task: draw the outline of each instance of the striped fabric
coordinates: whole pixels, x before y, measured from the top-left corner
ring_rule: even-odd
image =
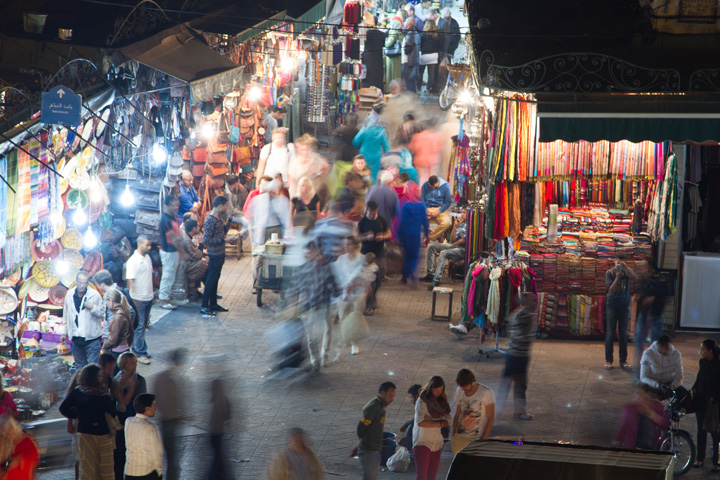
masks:
[[[76,437],[79,466],[79,480],[114,480],[114,468],[113,447],[110,434],[104,435],[96,435],[77,433]]]

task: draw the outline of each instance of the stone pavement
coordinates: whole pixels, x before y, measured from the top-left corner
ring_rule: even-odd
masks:
[[[269,308],[258,309],[251,291],[250,255],[239,260],[227,259],[221,285],[222,304],[232,310],[213,319],[204,319],[197,313],[198,304],[190,304],[166,316],[150,328],[147,337],[153,358],[151,366],[139,365],[139,372],[147,378],[152,392],[153,376],[167,366],[167,352],[179,346],[186,347],[192,354],[182,373],[187,386],[188,419],[181,437],[183,480],[207,477],[209,459],[207,429],[209,409],[209,380],[219,376],[225,380],[234,409],[226,441],[228,458],[242,462],[229,462],[236,478],[261,478],[272,453],[283,446],[286,429],[298,425],[306,430],[312,444],[326,466],[329,477],[359,478],[359,463],[347,455],[356,442],[355,430],[363,405],[374,396],[380,383],[390,379],[399,387],[397,400],[388,408],[386,430],[397,432],[413,411],[404,393],[412,383],[423,383],[432,375],[442,375],[450,385],[460,367],[472,368],[481,382],[497,390],[504,360],[501,355],[482,356],[477,353],[479,339],[472,335],[460,342],[448,330],[447,323],[429,321],[432,295],[423,286],[413,289],[390,278],[379,294],[380,310],[368,319],[372,335],[360,344],[360,355],[352,356],[346,351],[339,361],[315,377],[302,373],[286,381],[267,381],[267,368],[273,361],[263,332],[276,323]],[[604,355],[601,341],[540,340],[535,343],[530,369],[528,409],[535,419],[521,423],[498,421],[492,435],[548,441],[561,441],[608,446],[618,419],[621,405],[632,396],[631,374],[615,369],[609,372],[602,369]],[[685,386],[691,386],[696,375],[699,343],[706,335],[678,334],[674,339],[685,360]],[[74,473],[69,469],[40,472],[41,480],[72,479]],[[438,478],[444,478],[452,458],[449,445],[444,450]],[[683,427],[695,435],[694,416],[683,419]],[[381,477],[411,478],[413,467],[406,474],[381,473]],[[453,304],[454,320],[458,318],[460,302],[457,295]],[[263,292],[267,303],[277,300],[277,294]],[[703,475],[706,471],[694,471],[687,479]],[[460,282],[449,285],[460,291]]]

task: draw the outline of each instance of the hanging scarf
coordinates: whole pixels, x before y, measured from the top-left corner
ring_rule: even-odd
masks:
[[[502,271],[499,267],[494,267],[490,273],[490,287],[488,295],[487,310],[488,320],[490,324],[495,325],[498,321],[500,309],[500,290],[499,281]]]

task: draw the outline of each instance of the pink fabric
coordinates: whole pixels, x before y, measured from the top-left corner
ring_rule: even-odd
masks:
[[[18,414],[17,407],[13,399],[12,395],[8,392],[3,392],[3,396],[0,402],[0,416],[5,415],[3,414],[11,413],[14,418],[17,418]]]
[[[432,452],[427,446],[415,446],[413,449],[413,456],[416,468],[416,480],[435,480],[440,461],[442,449]]]
[[[639,418],[639,402],[635,400],[624,405],[620,421],[614,436],[614,440],[626,448],[634,448],[636,443],[637,435],[637,430]],[[656,414],[660,415],[664,419],[663,424],[657,425],[657,440],[659,440],[663,430],[668,428],[668,422],[663,404],[660,401],[652,400],[652,408]]]
[[[476,290],[477,278],[482,272],[484,267],[482,264],[478,264],[475,268],[471,274],[473,278],[471,282],[470,288],[468,294],[468,299],[469,307],[468,311],[471,318],[475,317],[474,307],[475,303],[474,301],[475,295]]]

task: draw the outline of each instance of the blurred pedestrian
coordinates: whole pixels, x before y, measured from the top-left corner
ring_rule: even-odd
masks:
[[[184,269],[187,286],[188,296],[194,300],[200,300],[202,297],[198,290],[199,283],[205,276],[209,263],[209,259],[198,247],[193,240],[200,232],[200,228],[197,220],[190,218],[184,222],[182,228],[187,234],[182,240],[183,252],[182,268]],[[242,242],[242,237],[237,240]]]
[[[422,185],[432,176],[436,176],[438,172],[438,168],[441,161],[442,145],[442,140],[439,133],[437,132],[426,122],[422,131],[414,134],[408,148],[412,155],[413,160],[413,164],[419,174],[420,184]]]
[[[514,383],[514,419],[531,420],[533,416],[526,412],[526,394],[528,379],[528,370],[532,343],[536,336],[536,314],[537,304],[536,295],[531,292],[522,292],[520,296],[521,306],[512,313],[507,324],[507,329],[510,334],[510,340],[507,352],[504,372],[499,393],[499,403],[501,408],[505,408],[510,384]]]
[[[172,302],[172,288],[177,277],[177,272],[179,265],[179,251],[181,239],[179,230],[180,226],[180,221],[178,220],[179,204],[178,199],[169,195],[165,197],[163,204],[163,213],[160,222],[160,255],[162,266],[162,271],[158,297],[161,307],[172,311],[178,307]]]
[[[384,153],[390,150],[390,146],[385,128],[379,122],[379,117],[376,112],[372,111],[368,114],[366,125],[362,127],[353,140],[353,146],[359,149],[359,153],[364,157],[367,164],[371,171],[371,178],[374,182],[381,167],[381,159]]]
[[[180,460],[177,445],[177,436],[180,419],[187,416],[183,399],[187,391],[178,370],[185,364],[187,353],[185,349],[177,349],[171,352],[171,367],[157,375],[154,387],[156,394],[157,407],[161,416],[161,429],[163,445],[167,461],[167,469],[166,476],[167,480],[178,480],[180,476]]]
[[[217,304],[218,294],[218,285],[225,259],[225,237],[230,225],[227,215],[228,201],[223,195],[217,195],[213,202],[213,208],[205,218],[203,233],[203,242],[207,249],[208,259],[208,265],[200,312],[205,317],[214,317],[216,312],[225,312],[229,310]]]
[[[162,478],[163,468],[163,449],[161,437],[157,427],[150,419],[155,416],[157,408],[154,394],[142,393],[133,400],[133,407],[136,412],[134,416],[127,418],[124,423],[125,429],[124,435],[126,448],[124,472],[126,480],[158,480]]]
[[[452,429],[452,446],[453,456],[455,455],[474,439],[488,438],[494,425],[495,415],[495,397],[493,391],[488,387],[477,382],[474,374],[469,369],[461,369],[456,376],[457,388],[454,399],[456,406]]]
[[[412,456],[413,446],[414,414],[416,403],[419,397],[420,391],[422,389],[422,385],[418,384],[414,384],[407,390],[408,399],[410,400],[413,411],[413,418],[405,423],[400,429],[400,433],[405,433],[405,438],[401,440],[400,445],[404,445]]]
[[[635,347],[635,381],[639,380],[640,368],[640,361],[649,333],[651,343],[659,339],[663,331],[663,314],[665,307],[666,299],[663,284],[658,273],[651,262],[647,261],[647,267],[649,272],[648,276],[642,279],[641,291],[638,300],[638,313],[634,331],[633,340]]]
[[[707,444],[707,434],[710,433],[712,441],[712,468],[714,473],[719,472],[718,446],[720,442],[720,434],[716,432],[709,432],[704,429],[704,421],[708,408],[717,408],[720,401],[720,350],[714,340],[706,339],[701,343],[700,350],[699,370],[692,390],[696,406],[697,440],[697,454],[694,467],[699,468],[704,464]],[[713,402],[709,403],[712,398]]]
[[[404,28],[404,34],[401,59],[402,63],[402,73],[406,88],[409,92],[417,93],[420,87],[419,80],[420,42],[420,36],[415,29],[415,22],[414,18],[409,18],[405,21]]]
[[[361,418],[357,426],[357,435],[359,439],[359,443],[352,456],[357,452],[362,468],[362,480],[377,480],[380,467],[386,411],[387,407],[393,402],[396,394],[396,385],[390,381],[380,384],[378,395],[364,406]]]
[[[133,336],[132,350],[138,357],[138,361],[143,364],[150,364],[150,359],[148,352],[148,346],[145,340],[145,332],[150,322],[150,313],[154,299],[153,280],[153,268],[149,253],[152,247],[152,242],[144,234],[137,237],[137,248],[126,264],[126,278],[129,295],[136,308],[138,320]]]
[[[32,480],[36,478],[36,469],[40,461],[40,455],[38,447],[28,433],[24,433],[20,424],[15,418],[9,415],[0,415],[0,479],[5,480]]]
[[[451,410],[445,391],[445,383],[441,376],[432,376],[420,392],[419,398],[415,405],[415,411],[413,431],[413,456],[416,467],[416,480],[435,480],[439,465],[441,452],[444,445],[444,440],[440,429],[449,426]]]
[[[269,176],[273,178],[278,174],[282,175],[283,182],[286,186],[288,182],[288,168],[291,161],[295,156],[295,145],[287,143],[287,135],[288,129],[284,127],[278,127],[272,131],[272,141],[264,146],[261,150],[254,177],[258,179],[265,175]]]
[[[358,341],[367,336],[368,328],[367,323],[362,315],[366,300],[366,276],[362,274],[365,267],[365,258],[360,252],[360,242],[355,236],[348,236],[345,241],[345,254],[339,256],[336,261],[331,264],[333,274],[336,285],[341,292],[337,304],[340,333],[339,347],[336,358],[340,356],[343,347],[351,345],[351,354],[355,355],[359,353]]]
[[[136,355],[131,352],[127,351],[120,355],[118,362],[119,372],[115,377],[112,383],[115,397],[118,414],[118,419],[121,425],[124,425],[127,419],[135,415],[134,401],[139,395],[147,393],[147,384],[145,378],[137,373],[138,360]],[[122,435],[117,435],[116,440],[116,447],[114,453],[114,467],[116,480],[122,480],[126,458],[125,437]]]
[[[304,177],[299,180],[297,195],[291,199],[291,213],[294,225],[313,225],[320,209],[319,199],[314,190],[312,183],[309,178]]]
[[[370,200],[366,206],[365,215],[358,224],[358,231],[362,244],[361,254],[372,253],[378,266],[377,275],[371,286],[367,301],[367,306],[365,310],[365,315],[372,315],[378,307],[377,302],[377,292],[381,285],[385,275],[385,242],[391,240],[391,230],[387,220],[378,214],[379,209],[378,205],[374,200]]]
[[[79,463],[79,480],[114,480],[113,441],[109,424],[106,415],[115,418],[117,414],[115,403],[109,394],[103,370],[95,363],[84,366],[77,378],[78,385],[68,394],[59,407],[60,413],[68,419],[77,419],[76,446]]]
[[[390,185],[393,181],[393,174],[388,171],[382,171],[379,176],[379,180],[377,184],[370,188],[366,196],[367,203],[373,201],[377,204],[378,210],[378,215],[385,219],[390,227],[398,213],[398,195]]]
[[[238,224],[243,227],[246,227],[247,222],[244,217],[243,209],[248,193],[247,189],[242,183],[237,175],[228,175],[225,180],[224,195],[228,200],[228,217],[232,219],[233,223]]]
[[[286,107],[278,107],[274,105],[270,105],[267,110],[267,114],[265,116],[265,121],[267,126],[265,130],[265,143],[268,144],[272,142],[272,135],[275,130],[279,127],[279,123],[282,122],[287,112]]]
[[[663,403],[650,396],[652,389],[646,385],[639,385],[636,389],[636,398],[623,406],[621,417],[613,438],[613,443],[629,449],[637,448],[648,450],[659,450],[661,436],[668,426],[668,420]]]
[[[630,280],[634,280],[638,277],[633,270],[626,265],[623,253],[616,253],[615,266],[606,272],[606,287],[608,291],[606,299],[606,314],[605,363],[604,368],[608,370],[612,369],[613,357],[613,343],[616,330],[619,338],[619,353],[620,367],[627,370],[631,369],[631,365],[627,362],[627,341],[630,312]]]
[[[285,449],[273,457],[264,476],[265,480],[293,480],[297,479],[310,480],[321,480],[325,478],[325,473],[323,464],[315,453],[307,443],[304,431],[300,428],[292,428],[288,431],[287,440],[287,445]]]
[[[439,57],[443,49],[443,39],[438,33],[437,25],[434,20],[429,19],[424,22],[423,28],[423,32],[420,36],[420,59],[419,78],[423,80],[426,67],[428,75],[426,90],[426,94],[437,94],[437,78]]]
[[[403,20],[397,16],[393,16],[390,22],[387,36],[384,45],[385,75],[385,86],[384,93],[390,93],[390,82],[401,79],[401,59],[402,37],[403,39],[402,30]],[[387,53],[393,53],[390,55]]]
[[[365,157],[362,155],[356,155],[353,159],[353,167],[350,171],[360,176],[363,180],[365,187],[365,194],[367,193],[367,189],[373,185],[375,179],[371,179],[371,171],[368,167]]]
[[[362,177],[351,170],[345,175],[345,188],[342,189],[335,200],[339,207],[344,217],[352,221],[357,221],[362,213],[364,207],[365,189],[365,185]]]
[[[400,216],[400,222],[398,230],[398,237],[404,253],[404,260],[402,278],[402,282],[407,283],[409,279],[414,284],[416,280],[415,273],[419,259],[419,253],[422,240],[421,241],[422,230],[427,237],[430,233],[426,204],[422,202],[419,196],[419,190],[416,184],[412,183],[408,183],[408,192],[407,201],[402,208]]]
[[[332,338],[332,317],[328,311],[331,298],[335,290],[335,284],[330,265],[315,242],[311,240],[306,247],[305,262],[293,276],[292,283],[286,294],[290,298],[297,296],[298,313],[303,322],[307,341],[307,345],[312,371],[317,373],[329,363],[329,350]]]
[[[324,218],[318,220],[315,225],[312,232],[317,241],[322,252],[328,261],[334,261],[338,256],[344,246],[344,239],[353,232],[353,224],[349,221],[341,216],[341,211],[340,206],[336,201],[331,201],[328,207],[328,215]]]
[[[130,318],[133,332],[133,342],[134,340],[134,330],[137,328],[138,322],[137,308],[132,300],[128,289],[121,287],[115,283],[111,274],[108,270],[103,269],[95,273],[92,278],[92,281],[103,296],[111,289],[116,289],[124,296],[128,304],[130,314]],[[103,323],[103,336],[105,340],[109,337],[109,322],[112,318],[112,314],[108,306],[106,309],[105,321]]]
[[[68,290],[65,297],[63,312],[63,316],[68,337],[72,339],[72,349],[74,362],[77,369],[81,368],[90,363],[97,363],[101,351],[102,322],[105,316],[106,305],[102,297],[96,290],[88,288],[90,278],[87,272],[81,271],[77,274],[75,286]]]
[[[213,454],[213,458],[209,476],[209,480],[225,480],[231,477],[226,465],[225,456],[223,449],[222,439],[225,432],[226,425],[231,417],[231,405],[224,389],[224,385],[222,379],[214,379],[210,385],[212,408],[210,418],[210,441]]]
[[[437,224],[428,237],[430,241],[441,240],[446,232],[451,228],[451,220],[448,210],[452,203],[452,199],[448,183],[445,180],[433,175],[422,186],[422,198],[427,208],[427,217],[434,220]]]
[[[328,195],[326,190],[325,181],[330,170],[330,166],[325,158],[317,153],[317,140],[309,134],[305,134],[294,141],[296,154],[290,161],[288,168],[288,190],[290,198],[297,196],[298,184],[301,178],[309,178],[313,184],[313,188],[321,199],[327,200]]]

